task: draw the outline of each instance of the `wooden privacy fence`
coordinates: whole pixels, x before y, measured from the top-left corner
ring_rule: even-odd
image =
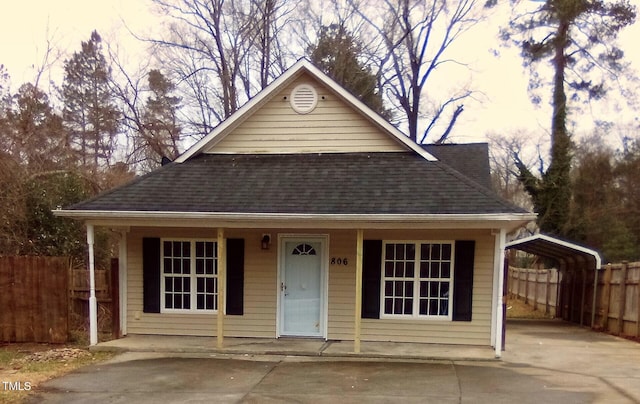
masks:
[[[640,337],[640,262],[629,263],[625,262],[619,264],[607,264],[598,274],[598,286],[595,328],[601,329],[617,335]]]
[[[557,312],[558,285],[559,281],[558,272],[556,269],[529,269],[509,267],[508,278],[507,282],[509,295],[516,298],[524,300],[525,303],[531,305],[534,309],[543,311],[547,314],[555,317]]]
[[[89,307],[89,271],[85,268],[72,266],[71,259],[64,257],[15,256],[17,257],[0,257],[0,341],[11,342],[66,343],[71,330],[84,334],[88,329]],[[117,299],[112,299],[112,295],[117,294],[112,285],[118,285],[117,270],[118,262],[114,260],[110,269],[96,269],[96,295],[98,303],[98,330],[103,333],[113,333],[114,337],[119,337],[119,318],[111,314],[117,311]]]
[[[624,262],[617,264],[609,264],[597,271],[598,280],[596,284],[595,315],[593,306],[594,270],[583,271],[559,272],[554,269],[550,270],[525,269],[509,267],[508,290],[511,296],[522,299],[536,309],[566,320],[590,326],[595,329],[618,335],[640,338],[640,262],[629,263]]]
[[[0,341],[15,342],[30,342],[63,343],[67,341],[68,333],[68,276],[70,268],[70,259],[65,257],[51,257],[21,256],[19,257],[0,257]]]

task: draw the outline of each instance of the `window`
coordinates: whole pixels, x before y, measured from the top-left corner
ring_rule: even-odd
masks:
[[[316,251],[311,245],[307,244],[298,244],[300,245],[296,246],[292,252],[292,255],[316,255]]]
[[[428,242],[384,242],[382,265],[382,316],[396,316],[416,318],[431,317],[451,318],[453,270],[453,242]]]
[[[218,282],[217,259],[217,242],[205,240],[163,240],[161,253],[162,259],[162,307],[164,311],[217,311]]]

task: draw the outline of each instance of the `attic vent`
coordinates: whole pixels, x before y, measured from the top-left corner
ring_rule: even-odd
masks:
[[[292,107],[297,113],[301,114],[305,114],[310,112],[314,110],[317,104],[318,97],[316,92],[314,88],[310,85],[306,84],[300,84],[293,89],[291,96],[290,103]]]

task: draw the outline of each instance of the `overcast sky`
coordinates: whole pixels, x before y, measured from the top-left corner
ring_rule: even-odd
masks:
[[[4,0],[0,10],[0,62],[9,70],[13,91],[22,83],[33,80],[35,73],[33,66],[39,65],[46,49],[48,38],[56,48],[67,50],[61,61],[80,48],[80,42],[88,40],[92,30],[97,30],[106,41],[118,44],[133,55],[140,55],[144,48],[129,35],[124,23],[137,33],[145,33],[157,26],[157,17],[148,12],[149,0],[26,0],[14,1]],[[527,79],[516,50],[500,48],[501,57],[495,58],[489,48],[498,48],[496,33],[498,27],[506,24],[503,13],[470,32],[459,45],[466,53],[472,69],[466,78],[479,93],[478,99],[483,102],[465,102],[465,109],[456,126],[452,140],[459,142],[484,141],[488,132],[504,133],[525,128],[537,131],[547,131],[550,125],[548,109],[532,107],[526,91]],[[640,47],[636,44],[640,34],[640,25],[637,23],[622,34],[623,49],[636,68],[640,71]],[[638,115],[636,111],[626,111],[624,120],[631,120]],[[640,4],[640,0],[632,0],[632,4]]]

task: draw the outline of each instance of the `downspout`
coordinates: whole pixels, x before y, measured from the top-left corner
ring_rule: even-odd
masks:
[[[502,332],[504,324],[504,305],[505,305],[503,289],[504,287],[504,271],[505,243],[506,233],[505,229],[500,229],[499,238],[497,241],[499,244],[499,254],[497,254],[498,264],[498,287],[496,291],[493,292],[497,294],[498,303],[496,313],[496,333],[495,358],[501,358],[502,354],[502,347],[503,339]]]
[[[87,224],[87,237],[89,261],[90,287],[89,308],[90,330],[90,345],[93,346],[98,343],[97,318],[97,301],[95,293],[95,269],[94,246],[94,228],[93,224]]]

